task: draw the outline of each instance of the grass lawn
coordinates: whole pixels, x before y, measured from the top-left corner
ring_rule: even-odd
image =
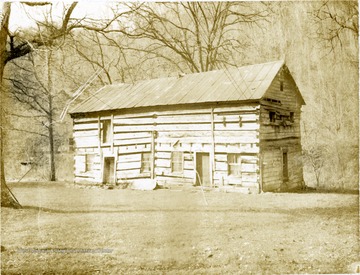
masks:
[[[358,195],[321,193],[290,193],[251,195],[232,193],[206,192],[207,206],[200,191],[182,191],[160,190],[150,191],[112,190],[81,188],[61,183],[22,183],[8,184],[24,208],[19,210],[2,208],[1,218],[3,251],[1,264],[2,274],[157,274],[218,274],[251,273],[256,274],[317,273],[348,273],[350,264],[359,261],[359,245],[358,232],[359,220]]]

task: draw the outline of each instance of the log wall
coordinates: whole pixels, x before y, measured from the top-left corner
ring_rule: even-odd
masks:
[[[272,83],[264,97],[266,100],[261,101],[260,116],[260,120],[261,124],[259,132],[261,142],[260,146],[262,161],[261,163],[262,169],[261,183],[263,191],[275,191],[291,189],[301,187],[303,179],[301,156],[301,141],[300,130],[301,108],[303,103],[297,92],[296,84],[289,73],[285,71],[279,73]],[[283,179],[283,152],[287,152],[288,179]],[[276,113],[276,120],[271,122],[270,118],[270,112]],[[283,90],[279,89],[283,81]]]
[[[260,108],[258,104],[247,105],[176,110],[168,110],[118,114],[114,114],[112,118],[112,127],[113,131],[111,144],[100,144],[100,122],[102,117],[74,118],[74,138],[76,151],[75,162],[75,182],[85,181],[97,183],[102,183],[103,157],[113,156],[116,160],[116,178],[118,182],[130,181],[147,178],[156,178],[157,183],[167,186],[173,184],[194,184],[196,180],[196,152],[210,153],[210,173],[215,186],[232,186],[245,187],[249,190],[257,192],[259,183],[259,120]],[[241,176],[235,177],[229,175],[227,157],[229,153],[241,155]],[[183,152],[183,172],[172,172],[171,163],[171,154],[174,150]],[[141,172],[142,153],[151,153],[154,160],[154,171]],[[96,157],[91,171],[86,171],[86,156],[93,153]]]

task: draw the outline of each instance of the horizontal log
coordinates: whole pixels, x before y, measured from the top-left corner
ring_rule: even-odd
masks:
[[[211,131],[211,124],[202,124],[190,123],[188,124],[174,124],[142,125],[125,125],[121,126],[117,125],[114,126],[114,133],[129,132],[133,132],[156,131]],[[259,123],[245,123],[241,126],[237,123],[228,123],[225,125],[221,123],[214,123],[214,131],[223,130],[229,131],[246,130],[259,130]]]
[[[146,177],[150,176],[150,172],[147,172],[141,173],[140,168],[133,168],[135,169],[127,170],[118,170],[116,173],[117,180],[118,179],[131,179],[141,177]]]
[[[86,117],[84,118],[75,118],[73,119],[74,123],[97,123],[98,121],[98,117]]]
[[[217,135],[216,135],[214,140],[215,142],[216,143],[230,144],[249,143],[259,143],[259,140],[258,133],[255,131],[246,133],[241,132],[237,134],[239,135],[232,137],[224,137]],[[158,137],[156,141],[158,143],[169,143],[173,144],[186,143],[212,143],[212,139],[211,135],[206,137],[190,137],[176,138]]]
[[[74,140],[75,146],[79,148],[83,147],[98,147],[99,143],[99,141],[98,137],[91,136],[89,137],[78,137],[74,138]]]
[[[119,154],[126,154],[135,153],[146,152],[150,152],[151,150],[152,149],[148,146],[146,147],[143,145],[140,145],[136,146],[121,146],[117,147],[118,149]]]
[[[228,163],[226,162],[215,162],[215,170],[218,171],[228,171]]]
[[[155,161],[155,165],[158,167],[165,167],[170,168],[171,166],[171,160],[169,159],[156,159]]]
[[[208,114],[204,114],[190,115],[189,114],[179,115],[150,117],[140,118],[118,118],[113,120],[113,124],[117,126],[126,125],[140,125],[159,124],[157,125],[164,124],[192,124],[197,123],[195,124],[211,123],[211,113],[206,113]],[[219,115],[219,114],[214,116],[214,123],[223,123],[224,121],[227,123],[233,122],[234,123],[239,123],[241,119],[241,123],[258,122],[258,114],[229,115],[225,115],[227,114]]]
[[[116,133],[113,135],[113,139],[116,140],[127,140],[131,139],[146,138],[151,138],[151,132],[140,132],[130,133],[124,132],[126,133]]]
[[[166,184],[191,184],[193,183],[193,179],[189,178],[181,178],[177,177],[163,176],[157,175],[156,178],[156,180],[162,182],[166,182]]]
[[[147,137],[145,138],[128,139],[126,140],[115,140],[113,141],[114,145],[131,145],[148,144],[150,147],[152,141],[151,137]]]
[[[141,162],[142,157],[141,153],[135,153],[133,154],[120,154],[118,157],[118,165],[120,165],[125,162],[135,162],[133,161]]]
[[[87,131],[75,131],[73,132],[73,136],[74,138],[83,137],[94,137],[98,138],[99,134],[99,131],[97,130],[89,130]]]
[[[117,166],[117,171],[122,171],[126,170],[139,169],[141,168],[141,161],[135,161],[131,162],[127,162],[119,163]]]
[[[190,169],[188,170],[193,169],[195,168],[195,166],[194,161],[184,161],[184,165],[183,163],[184,169]]]
[[[170,159],[171,157],[171,152],[165,152],[157,151],[155,155],[156,158],[159,159]]]
[[[98,123],[82,123],[80,124],[74,124],[73,126],[73,130],[77,131],[78,130],[97,130],[98,128]]]

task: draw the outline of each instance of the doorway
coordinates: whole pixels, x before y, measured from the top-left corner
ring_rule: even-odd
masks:
[[[103,183],[106,184],[106,183],[113,184],[115,183],[115,167],[114,162],[115,164],[115,158],[113,157],[105,157],[104,160],[103,180]]]
[[[196,173],[197,171],[196,180],[196,185],[198,185],[202,184],[204,186],[211,186],[210,177],[210,160],[209,153],[196,153]],[[199,178],[201,181],[201,183],[200,184]]]

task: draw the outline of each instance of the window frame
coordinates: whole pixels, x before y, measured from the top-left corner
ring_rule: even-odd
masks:
[[[179,174],[183,173],[184,169],[184,155],[182,151],[172,151],[171,154],[171,161],[170,163],[171,173],[175,173]],[[175,158],[176,155],[180,155],[179,156]],[[175,169],[173,168],[178,167]],[[179,169],[177,168],[180,167]]]
[[[235,177],[241,177],[241,169],[242,167],[241,154],[235,153],[228,153],[227,156],[228,174],[228,176]],[[237,171],[237,173],[234,173],[232,168],[236,167],[235,171]],[[236,162],[234,162],[234,157],[236,158]]]
[[[100,119],[100,134],[101,144],[103,145],[107,145],[111,144],[113,136],[111,135],[113,134],[112,127],[112,122],[111,118],[103,118],[105,119]],[[105,127],[103,126],[107,125],[106,130],[107,128],[106,135],[104,135],[105,130],[104,132]],[[103,139],[106,138],[105,140]]]
[[[142,152],[141,155],[141,160],[140,173],[151,173],[151,167],[152,157],[151,152]],[[147,156],[146,158],[144,157]]]

